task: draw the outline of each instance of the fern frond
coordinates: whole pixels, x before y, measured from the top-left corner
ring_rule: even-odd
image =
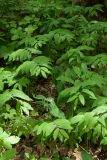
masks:
[[[57,63],[62,63],[62,61],[68,60],[70,64],[73,60],[74,62],[77,58],[77,61],[79,59],[83,59],[85,57],[83,53],[83,51],[91,51],[95,49],[92,47],[90,47],[86,45],[80,45],[82,46],[78,46],[77,48],[72,48],[72,47],[64,54],[57,60]]]
[[[22,91],[14,89],[10,90],[6,90],[4,93],[0,94],[0,104],[1,108],[5,103],[6,105],[7,101],[11,100],[12,98],[16,98],[17,99],[18,98],[26,101],[30,101],[33,100]]]
[[[87,56],[87,63],[92,65],[92,67],[97,67],[98,66],[100,68],[105,67],[107,64],[107,55],[105,53],[101,53],[103,54],[99,54],[94,56]]]
[[[16,51],[12,52],[9,56],[9,61],[21,61],[21,62],[25,60],[30,60],[32,56],[32,54],[41,54],[41,51],[31,48],[27,48],[25,49],[19,49]]]
[[[10,71],[5,70],[4,68],[0,68],[0,91],[3,91],[4,87],[4,84],[8,84],[8,86],[10,86],[16,82],[14,78],[14,73],[13,73]]]
[[[51,59],[45,56],[39,56],[33,59],[33,61],[34,61],[42,66],[42,64],[46,64],[44,65],[48,64],[47,65],[51,64]]]
[[[59,44],[67,40],[69,42],[71,42],[73,40],[74,36],[74,35],[70,30],[66,29],[57,29],[53,31],[51,31],[47,34],[37,36],[35,42],[35,48],[42,47],[45,43],[46,45],[48,41],[49,42],[54,39],[55,43],[58,44]]]
[[[65,29],[57,29],[54,31],[49,32],[54,35],[53,36],[53,37],[57,45],[57,42],[59,44],[67,40],[69,42],[71,42],[72,41],[74,37],[73,33],[69,30]]]
[[[25,73],[29,75],[30,74],[32,74],[32,69],[33,69],[34,71],[37,66],[37,64],[33,61],[26,61],[18,67],[16,71],[16,74],[22,73],[23,75]],[[32,67],[33,67],[33,68],[32,68]]]
[[[16,71],[16,74],[21,74],[19,73],[23,74],[24,74],[24,73],[29,75],[30,74],[31,76],[35,76],[33,75],[37,76],[41,74],[43,74],[41,75],[45,78],[47,78],[47,75],[51,73],[50,70],[51,72],[51,66],[50,59],[44,56],[40,56],[33,59],[35,60],[32,61],[26,61],[22,64],[20,65]]]
[[[97,4],[95,5],[90,7],[86,7],[85,10],[85,12],[89,14],[89,16],[98,16],[98,11],[103,12],[102,7],[104,6],[101,4]]]
[[[64,10],[65,13],[68,14],[73,15],[81,13],[83,14],[84,10],[84,7],[82,6],[75,5],[75,8],[74,6],[66,7]]]
[[[52,39],[52,35],[50,34],[46,34],[42,35],[39,35],[37,36],[35,41],[35,45],[34,45],[36,49],[39,47],[41,47]]]
[[[23,61],[27,59],[30,59],[31,57],[31,55],[28,50],[24,49],[18,49],[18,50],[13,52],[13,53],[9,55],[9,61]]]

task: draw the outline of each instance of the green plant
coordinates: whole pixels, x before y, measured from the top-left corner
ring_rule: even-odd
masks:
[[[73,146],[77,146],[84,141],[84,137],[86,137],[85,144],[88,145],[88,142],[97,143],[100,145],[107,145],[107,127],[106,123],[107,119],[107,83],[106,85],[107,78],[106,74],[107,62],[107,23],[104,16],[102,19],[104,9],[102,4],[97,4],[91,5],[91,2],[69,1],[60,0],[58,1],[54,0],[50,2],[49,0],[24,0],[17,5],[17,2],[9,0],[0,4],[0,8],[2,8],[1,15],[3,15],[3,19],[0,19],[0,48],[1,46],[0,55],[0,122],[1,132],[5,137],[1,137],[4,145],[6,138],[11,141],[6,145],[12,146],[14,139],[18,142],[19,138],[9,135],[18,135],[19,137],[24,136],[28,140],[31,134],[38,141],[45,144],[52,142],[53,143],[59,142]],[[26,153],[26,157],[32,160],[36,158]],[[49,86],[45,89],[46,82]],[[13,13],[9,15],[11,9]],[[40,85],[38,95],[38,85]],[[8,11],[6,15],[4,11]],[[52,93],[48,93],[50,89]],[[50,87],[50,82],[52,83]],[[54,90],[52,87],[54,85]]]
[[[2,153],[1,152],[0,159],[0,160],[4,160],[2,159],[6,160],[10,160],[14,158],[16,153],[15,149],[10,149],[12,150],[8,150]]]
[[[28,153],[25,153],[26,158],[29,160],[37,160],[34,156]]]

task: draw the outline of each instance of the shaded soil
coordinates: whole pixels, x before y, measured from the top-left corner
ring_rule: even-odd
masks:
[[[52,145],[45,144],[38,142],[36,142],[36,139],[32,138],[30,139],[23,139],[15,146],[16,150],[17,153],[15,158],[13,159],[16,160],[27,160],[25,153],[28,153],[35,156],[38,160],[42,157],[46,157],[50,160],[64,160],[65,157],[67,157],[71,159],[72,160],[82,160],[80,154],[81,156],[80,152],[83,151],[87,152],[89,154],[93,157],[93,160],[106,160],[107,158],[107,149],[101,149],[99,146],[98,148],[95,146],[89,146],[88,149],[84,148],[81,146],[77,149],[78,148],[72,149],[67,146],[62,145],[64,144],[50,144]]]

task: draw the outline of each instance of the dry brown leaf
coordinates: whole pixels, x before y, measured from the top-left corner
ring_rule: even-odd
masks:
[[[80,152],[78,149],[75,149],[73,155],[76,159],[77,160],[82,160]]]

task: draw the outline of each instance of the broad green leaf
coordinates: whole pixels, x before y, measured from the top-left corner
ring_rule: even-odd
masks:
[[[94,140],[94,142],[96,142],[96,138],[100,137],[100,136],[102,133],[102,128],[101,124],[97,124],[94,128],[93,134]]]
[[[76,95],[70,96],[70,97],[67,101],[68,103],[74,101],[76,98],[77,100],[78,94],[74,94]]]
[[[25,153],[26,158],[30,160],[37,160],[34,155],[29,153]]]
[[[78,92],[81,86],[81,82],[79,81],[75,81],[75,86],[71,87],[70,94],[70,95],[74,94]]]
[[[29,103],[19,100],[19,102],[20,102],[22,106],[21,105],[21,110],[27,115],[29,116],[29,111],[32,111],[33,109]]]
[[[31,58],[31,56],[30,52],[26,49],[17,49],[19,50],[15,51],[9,55],[9,61],[22,61],[27,59],[27,60]]]
[[[3,91],[4,87],[4,82],[0,81],[0,91]]]
[[[71,89],[72,91],[72,86],[71,88],[67,88],[62,91],[61,91],[59,96],[61,97],[59,98],[64,98],[69,96]]]
[[[44,70],[42,70],[40,71],[43,77],[46,78],[47,78],[47,76]]]
[[[41,71],[42,70],[48,74],[50,74],[51,73],[48,68],[44,67],[41,67]]]
[[[72,129],[72,128],[69,121],[65,119],[58,119],[54,121],[54,124],[59,128],[70,130]]]
[[[65,130],[61,129],[60,130],[61,135],[62,134],[64,138],[69,139],[69,136]]]
[[[78,75],[76,76],[80,76],[81,75],[81,71],[80,68],[75,66],[76,67],[73,67],[74,72]]]
[[[41,158],[39,159],[41,160],[49,160],[49,158],[43,157]]]
[[[59,132],[58,137],[61,142],[65,141],[64,140],[64,139],[63,135]]]
[[[55,125],[51,122],[52,123],[46,123],[48,124],[44,126],[46,127],[43,128],[43,135],[47,137],[51,135],[51,134],[55,128]]]
[[[0,134],[4,133],[3,132],[3,128],[0,127]]]
[[[17,68],[15,74],[16,72],[16,76],[20,74],[22,74],[26,73],[28,75],[34,76],[36,74],[35,71],[38,65],[36,65],[38,64],[33,61],[28,61],[28,60],[24,62]]]
[[[7,141],[3,141],[2,145],[7,149],[12,149],[12,147],[11,143]]]
[[[81,69],[84,74],[86,74],[88,71],[87,64],[86,63],[82,63],[81,65]]]
[[[41,69],[39,67],[38,69],[35,73],[37,77],[40,73]],[[34,75],[34,74],[33,73],[33,75]]]
[[[73,84],[73,80],[69,77],[65,76],[61,75],[63,76],[60,76],[56,79],[57,81],[68,82]]]
[[[87,152],[83,151],[82,150],[81,155],[82,160],[94,160]]]
[[[83,45],[79,46],[78,48],[80,51],[85,50],[90,51],[95,49],[92,47],[86,46],[88,45],[85,45],[81,46]]]
[[[98,107],[92,111],[93,114],[97,115],[107,112],[107,105],[103,105]]]
[[[79,99],[82,105],[85,105],[85,99],[83,95],[81,93],[79,96]]]
[[[104,137],[101,142],[102,145],[107,145],[107,137]]]
[[[57,127],[53,133],[53,137],[55,141],[56,140],[58,136],[59,132],[60,129],[58,128]]]
[[[43,63],[43,65],[46,64],[50,63],[51,60],[49,60],[51,59],[45,56],[39,56],[37,57],[33,60],[37,63],[42,65]]]
[[[77,115],[71,118],[70,119],[70,124],[75,124],[79,122],[83,119],[84,115]]]
[[[0,140],[3,140],[9,136],[9,134],[4,131],[0,133]]]
[[[27,101],[31,101],[33,100],[22,91],[14,89],[13,88],[12,92],[11,92],[13,97],[20,98]]]
[[[54,117],[61,118],[65,118],[65,116],[63,112],[58,109],[60,108],[55,107],[51,107],[50,112]]]
[[[12,96],[11,92],[7,91],[6,91],[2,94],[0,94],[0,106],[2,106],[8,101],[12,98]]]
[[[96,99],[96,97],[93,92],[87,89],[83,89],[83,92],[89,95],[92,99]]]
[[[54,117],[61,118],[65,118],[64,112],[61,111],[56,104],[55,105],[54,99],[50,98],[50,100],[48,97],[49,103],[50,101],[49,108],[50,112]]]
[[[11,144],[15,144],[19,142],[20,138],[16,136],[9,136],[11,137],[7,137],[5,140],[5,142],[7,142]]]
[[[47,122],[43,122],[37,129],[37,135],[42,134],[44,129],[47,125]]]

